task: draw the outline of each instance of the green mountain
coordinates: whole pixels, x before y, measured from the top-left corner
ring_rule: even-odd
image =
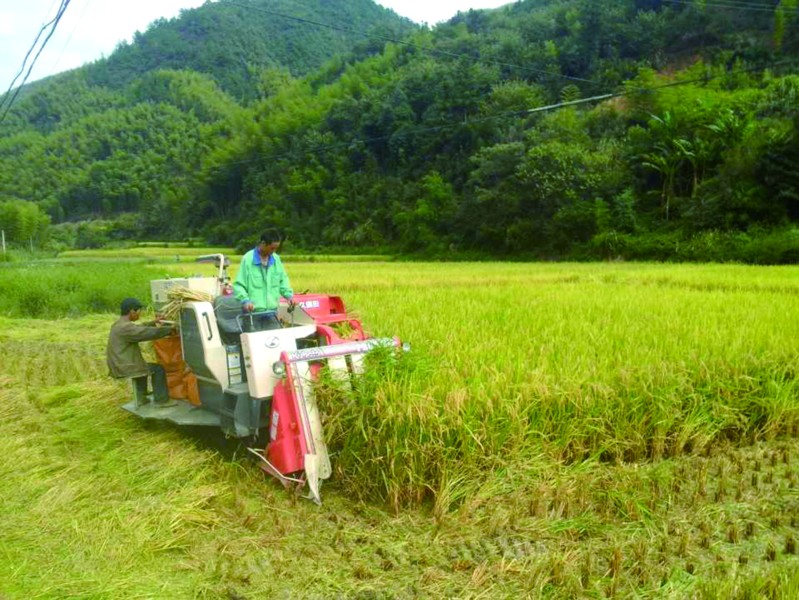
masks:
[[[249,43],[238,72],[233,64],[239,37],[257,40],[231,26],[236,35],[205,44],[203,58],[186,58],[179,70],[168,56],[190,56],[189,33],[214,29],[195,25],[232,19],[239,2],[211,4],[156,26],[106,60],[29,93],[0,131],[0,199],[37,202],[56,222],[92,217],[104,219],[102,236],[181,238],[197,234],[217,243],[248,243],[266,222],[284,228],[301,247],[389,248],[445,255],[465,253],[550,257],[634,257],[786,262],[799,255],[799,194],[797,145],[799,22],[796,0],[738,3],[637,0],[525,0],[495,10],[463,12],[436,29],[416,29],[400,38],[407,24],[389,14],[379,30],[314,68],[309,58],[317,43],[296,51],[299,33],[338,31],[301,22],[280,48],[286,62],[273,63],[278,46]],[[272,12],[332,9],[366,15],[386,13],[369,2],[306,0],[289,4],[252,2]],[[533,110],[570,101],[556,110]],[[343,28],[356,28],[342,17]]]
[[[179,203],[189,194],[205,154],[243,127],[249,117],[242,106],[267,95],[297,76],[313,70],[340,53],[372,54],[383,48],[372,37],[400,36],[414,28],[411,22],[367,0],[222,0],[182,12],[178,18],[156,21],[130,45],[121,45],[110,57],[27,86],[0,127],[0,202],[32,201],[43,207],[55,222],[88,216],[105,216],[151,208],[155,212]],[[151,228],[137,220],[132,236]],[[182,234],[182,218],[171,229],[174,235]],[[164,234],[157,225],[152,233]]]
[[[146,73],[160,69],[191,70],[211,76],[225,92],[239,99],[251,99],[256,97],[260,74],[267,68],[287,69],[293,76],[301,76],[317,69],[333,56],[349,52],[372,35],[400,37],[414,27],[411,22],[369,0],[219,0],[196,9],[184,10],[176,19],[155,21],[146,32],[136,34],[132,43],[119,46],[108,59],[99,61],[87,69],[89,84],[120,88]]]
[[[128,101],[123,97],[127,87],[141,77],[158,70],[192,71],[206,75],[226,93],[242,103],[258,98],[283,71],[288,76],[302,76],[317,69],[334,56],[355,51],[379,51],[383,44],[376,46],[371,40],[375,37],[400,37],[415,28],[411,22],[368,0],[219,0],[195,9],[183,10],[178,18],[157,20],[143,33],[136,32],[133,44],[123,43],[107,58],[26,86],[6,122],[0,124],[0,134],[31,127],[41,131],[50,131],[56,126]]]

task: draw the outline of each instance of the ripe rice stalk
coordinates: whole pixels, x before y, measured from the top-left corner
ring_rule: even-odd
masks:
[[[214,298],[210,294],[198,290],[194,290],[181,286],[176,286],[169,289],[167,293],[168,302],[162,308],[160,312],[163,319],[174,322],[178,325],[179,319],[180,311],[184,303],[189,301],[212,302]]]

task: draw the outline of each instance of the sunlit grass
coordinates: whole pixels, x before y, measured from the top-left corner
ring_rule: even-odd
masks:
[[[166,263],[192,261],[198,257],[213,254],[223,254],[233,262],[238,262],[242,256],[230,248],[218,247],[196,247],[183,244],[166,245],[142,245],[126,248],[108,248],[88,250],[71,250],[60,252],[57,258],[64,261],[87,260],[122,260],[145,259],[149,262],[162,262]],[[297,262],[345,263],[376,262],[384,262],[392,259],[389,255],[365,255],[317,254],[288,252],[281,252],[282,259],[288,263]]]
[[[168,247],[158,246],[142,246],[127,248],[114,248],[90,250],[70,250],[59,253],[59,258],[67,259],[78,258],[110,258],[148,258],[168,260],[175,260],[176,256],[182,259],[193,258],[204,255],[221,253],[227,255],[234,255],[233,249],[221,247],[190,247],[183,245],[177,245]]]

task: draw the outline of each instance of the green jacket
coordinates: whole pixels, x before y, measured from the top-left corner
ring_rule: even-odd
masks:
[[[242,258],[233,288],[235,296],[241,303],[251,302],[254,306],[255,311],[268,311],[277,310],[281,296],[290,299],[293,295],[288,276],[283,267],[280,257],[275,253],[271,254],[267,264],[263,263],[256,248],[247,252]]]
[[[112,377],[119,378],[124,378],[144,376],[149,373],[149,369],[142,356],[138,343],[142,341],[154,340],[170,335],[172,328],[168,327],[157,327],[147,324],[139,325],[130,321],[127,316],[122,316],[113,324],[109,335],[106,353],[108,368]]]

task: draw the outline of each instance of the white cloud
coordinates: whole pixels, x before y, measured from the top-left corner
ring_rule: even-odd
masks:
[[[420,23],[425,22],[432,26],[441,21],[445,21],[454,16],[460,11],[465,12],[471,9],[495,8],[509,3],[513,0],[375,0],[379,4],[393,10],[398,14]]]
[[[130,40],[136,31],[144,31],[152,21],[161,17],[170,18],[178,15],[181,9],[192,8],[202,5],[204,0],[142,0],[130,1],[86,0],[72,0],[58,25],[55,32],[43,50],[28,80],[30,82],[54,73],[74,68],[111,54],[121,40]],[[9,3],[14,5],[0,7],[0,33],[3,37],[0,53],[0,93],[5,90],[22,65],[25,56],[43,25],[54,17],[58,3],[54,0],[0,0],[0,4]]]
[[[17,27],[16,22],[16,16],[12,12],[6,11],[0,11],[0,35],[4,36],[11,35]]]

